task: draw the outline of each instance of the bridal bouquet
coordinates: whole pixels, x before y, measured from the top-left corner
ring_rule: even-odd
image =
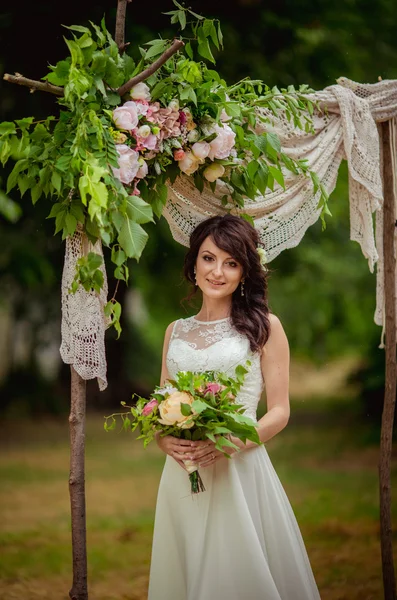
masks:
[[[200,372],[182,371],[178,372],[174,380],[168,380],[164,387],[157,386],[148,400],[137,395],[137,403],[126,413],[118,413],[106,417],[104,426],[107,431],[114,429],[116,425],[116,415],[121,417],[124,429],[134,431],[138,428],[140,432],[138,439],[142,439],[145,447],[154,440],[157,432],[162,436],[170,435],[180,438],[192,440],[200,440],[211,439],[215,444],[215,448],[229,458],[226,447],[239,448],[229,439],[230,434],[240,439],[245,443],[247,439],[260,444],[255,422],[244,414],[244,407],[234,401],[244,381],[250,362],[247,360],[246,366],[238,365],[235,370],[235,378],[223,372],[211,371]],[[205,490],[197,465],[193,460],[185,460],[184,463],[190,479],[192,494]]]

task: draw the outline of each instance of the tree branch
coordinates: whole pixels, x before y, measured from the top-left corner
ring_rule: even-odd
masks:
[[[127,5],[133,1],[131,0],[118,0],[117,11],[116,16],[115,39],[117,45],[120,53],[123,53],[127,44],[125,44],[125,31],[126,9]]]
[[[174,54],[182,47],[184,46],[184,41],[175,39],[170,47],[154,62],[146,69],[128,81],[120,87],[117,91],[121,97],[132,88],[136,84],[145,80],[156,71]]]
[[[48,82],[42,82],[26,78],[21,75],[22,74],[16,73],[13,75],[6,73],[3,75],[3,79],[12,83],[28,87],[30,88],[30,92],[33,93],[37,90],[48,92],[58,96],[63,96],[64,92],[63,87],[55,86]]]

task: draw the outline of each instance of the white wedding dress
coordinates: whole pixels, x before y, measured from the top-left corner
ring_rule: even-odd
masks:
[[[167,456],[159,488],[156,511],[148,600],[320,600],[319,595],[302,537],[290,504],[264,446],[238,452],[230,459],[220,460],[212,466],[199,469],[206,490],[192,497],[188,475],[173,458]],[[171,379],[180,370],[200,371],[215,370],[234,372],[234,367],[250,359],[252,364],[236,401],[246,407],[246,414],[255,419],[258,402],[264,385],[260,363],[260,355],[251,353],[248,339],[233,328],[229,318],[205,323],[192,317],[176,321],[170,341],[167,356],[167,367]]]

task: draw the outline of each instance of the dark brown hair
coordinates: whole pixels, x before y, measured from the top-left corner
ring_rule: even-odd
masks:
[[[262,349],[270,334],[269,312],[267,296],[267,273],[262,267],[257,249],[260,245],[259,235],[256,229],[244,219],[230,214],[212,217],[201,222],[192,232],[190,238],[190,247],[185,257],[184,268],[184,276],[195,287],[188,299],[192,297],[196,291],[194,269],[199,249],[206,238],[210,236],[217,247],[231,255],[243,267],[244,289],[243,297],[239,285],[233,293],[232,298],[231,320],[235,329],[247,337],[250,343],[250,348],[254,352]]]

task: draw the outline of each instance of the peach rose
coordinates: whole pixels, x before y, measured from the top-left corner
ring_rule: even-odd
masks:
[[[192,175],[199,167],[199,161],[192,152],[186,152],[184,158],[178,162],[179,167],[181,171],[188,175]]]
[[[206,168],[203,173],[204,177],[208,180],[206,181],[212,182],[216,181],[219,177],[222,177],[225,172],[225,167],[222,165],[218,163],[213,163]]]
[[[192,427],[194,423],[190,416],[184,416],[181,411],[181,404],[187,404],[191,406],[194,400],[192,395],[187,392],[176,391],[171,394],[163,401],[159,405],[160,418],[158,420],[161,424],[169,426],[177,425],[179,427],[183,429]]]
[[[211,147],[209,143],[205,142],[198,142],[194,143],[191,149],[195,157],[201,161],[204,162],[205,158],[207,158],[211,149]]]

